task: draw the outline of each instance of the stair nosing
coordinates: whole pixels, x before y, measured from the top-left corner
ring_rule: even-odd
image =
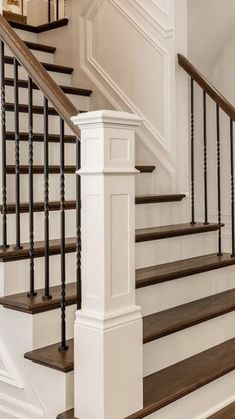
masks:
[[[65,92],[63,93],[74,95],[88,97],[90,97],[92,93],[92,90],[81,88],[77,88],[72,86],[68,86],[60,85],[60,88]],[[19,88],[24,88],[28,89],[28,81],[23,79],[20,79],[18,83]],[[5,85],[14,87],[14,80],[13,78],[7,77],[5,80]],[[33,89],[38,90],[40,90],[36,84],[34,82],[33,84]]]
[[[71,67],[61,65],[57,64],[51,63],[40,62],[43,67],[48,71],[50,72],[54,72],[63,74],[67,74],[71,75],[73,73],[74,69]],[[5,64],[12,65],[14,64],[14,57],[10,56],[5,56]]]
[[[63,18],[49,23],[48,23],[36,26],[21,23],[17,22],[9,21],[9,23],[13,28],[21,30],[38,34],[44,32],[62,27],[67,26],[69,21],[67,18]]]
[[[29,49],[42,52],[48,53],[50,54],[54,54],[56,51],[56,47],[50,46],[43,44],[33,42],[29,41],[24,41],[24,42]]]

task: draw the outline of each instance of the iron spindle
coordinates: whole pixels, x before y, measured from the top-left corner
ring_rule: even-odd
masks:
[[[48,109],[48,99],[44,96],[44,232],[45,254],[45,287],[43,299],[48,300],[52,298],[50,294],[49,273],[49,153],[48,136],[49,132]]]
[[[29,243],[30,247],[29,249],[30,261],[30,289],[28,295],[29,297],[34,296],[38,293],[35,292],[34,275],[34,217],[34,200],[33,177],[33,120],[33,83],[31,78],[29,76],[28,83],[28,117],[29,139]]]
[[[51,21],[51,0],[48,0],[48,23],[52,22]]]
[[[21,243],[21,239],[20,216],[20,149],[19,126],[19,78],[18,76],[19,64],[15,57],[14,60],[14,109],[15,131],[15,194],[16,216],[16,244],[15,249],[22,249]]]
[[[234,184],[234,146],[233,142],[234,138],[233,125],[233,121],[234,120],[230,119],[230,149],[231,169],[231,218],[232,238],[232,252],[231,256],[235,258],[235,218],[234,220],[235,214],[235,203]]]
[[[191,80],[191,224],[195,224],[195,177],[194,158],[194,81],[192,77]]]
[[[56,19],[59,20],[59,0],[56,0]]]
[[[77,242],[76,247],[76,272],[77,292],[77,309],[81,309],[82,292],[81,279],[81,180],[80,175],[77,174],[76,177],[76,238]],[[79,170],[81,165],[80,150],[80,141],[81,140],[77,139],[76,144],[76,169]]]
[[[221,231],[221,166],[220,145],[220,109],[218,103],[216,106],[216,119],[217,139],[217,184],[218,204],[218,228],[219,226],[218,235],[218,256],[222,256]]]
[[[3,235],[2,248],[8,248],[7,241],[7,189],[6,166],[6,113],[5,90],[5,48],[4,43],[5,42],[1,41],[1,52],[0,50],[1,58],[1,115],[1,122],[2,144],[2,233]]]
[[[21,0],[21,14],[24,15],[24,0]]]
[[[205,215],[204,224],[206,225],[210,224],[208,222],[208,190],[207,171],[207,98],[206,93],[207,92],[203,91],[203,127],[204,147],[204,205]]]
[[[65,164],[64,145],[64,122],[62,118],[60,118],[60,207],[61,229],[61,345],[59,349],[63,351],[67,350],[68,348],[66,340],[66,283],[65,250],[65,177],[64,168]]]

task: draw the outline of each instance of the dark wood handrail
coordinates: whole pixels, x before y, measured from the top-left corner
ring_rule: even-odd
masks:
[[[178,54],[178,63],[193,79],[215,102],[234,122],[235,120],[235,107],[216,89],[200,72],[186,57],[181,54]]]
[[[57,112],[70,128],[77,137],[80,138],[80,131],[78,127],[73,124],[70,117],[75,116],[79,113],[77,109],[52,78],[22,40],[20,38],[17,34],[11,27],[4,17],[0,13],[0,38],[3,40],[13,53],[16,58],[32,79],[54,107]]]

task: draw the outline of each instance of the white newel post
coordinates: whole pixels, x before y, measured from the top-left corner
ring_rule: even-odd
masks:
[[[81,175],[82,213],[81,231],[82,243],[82,310],[76,312],[75,333],[75,416],[81,419],[122,419],[143,407],[143,357],[142,318],[140,309],[135,302],[135,174],[135,131],[142,121],[139,117],[127,113],[111,111],[98,111],[80,115],[72,119],[81,129],[81,154],[82,158],[81,169],[78,173]]]

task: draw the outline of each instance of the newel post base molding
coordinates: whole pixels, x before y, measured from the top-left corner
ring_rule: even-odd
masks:
[[[81,153],[82,159],[81,168],[78,173],[81,177],[82,212],[81,216],[82,254],[82,309],[76,313],[75,328],[75,416],[81,419],[123,419],[143,407],[143,345],[141,312],[135,301],[135,176],[137,172],[135,168],[135,131],[142,121],[139,117],[127,113],[111,111],[100,111],[86,113],[73,118],[73,122],[81,128]]]

